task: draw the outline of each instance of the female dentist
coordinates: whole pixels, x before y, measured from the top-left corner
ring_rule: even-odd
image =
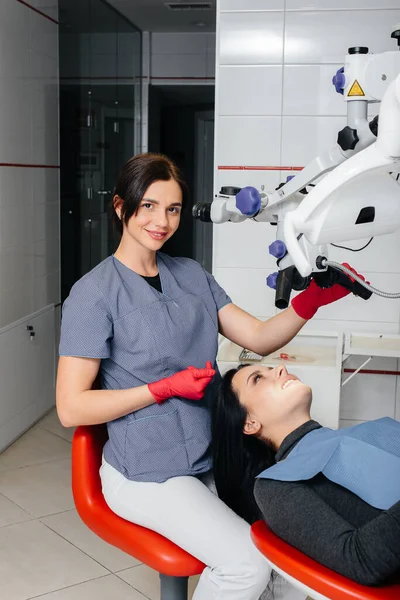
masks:
[[[187,197],[187,188],[176,166],[164,156],[147,153],[131,158],[123,168],[116,185],[113,201],[114,218],[122,235],[117,251],[76,282],[64,304],[57,383],[57,411],[64,426],[107,423],[109,438],[104,448],[101,476],[104,496],[111,509],[123,518],[156,531],[171,540],[206,564],[193,598],[197,600],[257,600],[270,580],[270,568],[250,540],[249,525],[224,504],[211,490],[210,411],[217,350],[218,332],[239,345],[265,356],[288,343],[320,307],[345,296],[350,292],[339,285],[323,290],[313,283],[293,300],[291,307],[264,323],[234,305],[215,279],[196,262],[186,258],[173,258],[159,251],[177,229]],[[287,587],[275,593],[275,598],[294,598],[294,591]],[[102,390],[91,389],[99,373]]]

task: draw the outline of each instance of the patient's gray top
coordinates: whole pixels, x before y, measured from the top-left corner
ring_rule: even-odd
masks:
[[[277,535],[312,558],[347,577],[366,585],[374,585],[383,581],[390,575],[400,570],[400,501],[387,511],[383,511],[371,506],[352,492],[333,482],[320,473],[311,479],[304,481],[282,481],[257,478],[254,490],[257,503],[266,522]],[[321,426],[314,421],[309,421],[285,437],[275,457],[278,462],[285,459],[305,435]]]

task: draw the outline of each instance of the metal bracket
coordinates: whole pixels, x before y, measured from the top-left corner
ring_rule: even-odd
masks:
[[[361,364],[343,383],[342,381],[341,387],[343,387],[357,374],[358,374],[361,369],[372,360],[373,357],[371,356]]]

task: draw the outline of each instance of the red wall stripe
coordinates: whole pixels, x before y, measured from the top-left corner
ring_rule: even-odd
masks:
[[[30,168],[43,168],[56,169],[60,169],[60,165],[52,165],[36,164],[32,164],[12,163],[0,162],[0,167],[9,167]]]
[[[293,166],[231,166],[219,165],[217,170],[251,170],[274,171],[301,171],[305,167]]]
[[[383,375],[387,375],[400,376],[400,371],[381,370],[363,369],[357,372],[360,374],[370,374]],[[355,369],[351,369],[345,368],[344,371],[346,373],[353,373],[357,370]]]
[[[40,10],[34,7],[24,0],[17,0],[17,1],[30,9],[35,12],[39,14],[45,18],[58,25],[59,25],[59,21],[56,20]]]

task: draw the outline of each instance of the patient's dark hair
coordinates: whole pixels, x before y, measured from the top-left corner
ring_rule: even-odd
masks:
[[[253,490],[256,476],[264,470],[275,463],[275,450],[265,441],[253,435],[247,435],[243,433],[247,412],[245,407],[240,403],[239,399],[232,386],[232,379],[239,369],[246,365],[242,365],[237,369],[232,369],[225,374],[220,383],[213,406],[212,423],[212,446],[214,477],[218,495],[233,511],[251,524],[261,516],[254,498]]]

